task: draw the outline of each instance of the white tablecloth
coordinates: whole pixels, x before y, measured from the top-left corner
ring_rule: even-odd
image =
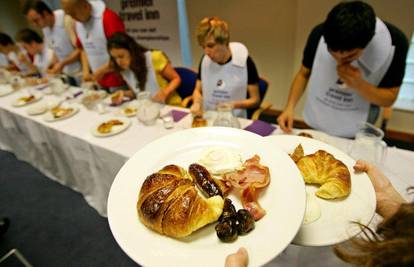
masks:
[[[164,129],[161,119],[152,126],[145,126],[138,122],[136,118],[131,119],[132,124],[126,132],[109,138],[98,138],[91,134],[92,127],[99,122],[119,114],[119,110],[112,108],[107,113],[103,114],[88,110],[78,104],[80,111],[74,116],[69,119],[53,122],[45,122],[42,115],[36,116],[28,116],[27,110],[32,104],[25,107],[13,107],[11,103],[26,92],[23,90],[0,98],[0,149],[11,151],[20,159],[29,162],[47,176],[81,193],[89,204],[99,212],[102,216],[106,216],[106,207],[110,186],[116,174],[125,161],[146,144],[164,135],[190,127],[191,123],[190,115],[175,124],[173,129]],[[344,264],[333,255],[330,247],[307,248],[290,245],[282,254],[266,266],[336,266]],[[391,180],[398,191],[408,199],[406,188],[410,185],[414,185],[414,152],[394,148],[388,148],[387,156],[384,163],[380,166],[382,170]],[[353,141],[326,135],[322,133],[315,132],[316,138],[348,152]],[[44,103],[57,98],[55,96],[43,96],[39,103]],[[241,120],[242,129],[249,124],[249,120]],[[166,112],[172,107],[164,106],[162,112]],[[273,134],[281,134],[280,129],[276,129]],[[72,93],[79,90],[79,88],[71,88]]]

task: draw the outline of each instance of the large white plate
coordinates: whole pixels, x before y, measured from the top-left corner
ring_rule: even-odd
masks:
[[[16,91],[11,87],[13,86],[9,85],[0,85],[0,97],[3,96],[9,95],[10,94]]]
[[[321,217],[316,221],[309,224],[303,225],[292,243],[300,245],[311,246],[322,246],[335,244],[346,240],[360,232],[360,227],[351,222],[359,222],[365,225],[369,224],[375,213],[376,203],[375,191],[369,178],[365,173],[355,174],[353,168],[355,161],[349,156],[336,148],[322,142],[309,138],[297,136],[283,135],[265,137],[270,147],[280,147],[287,153],[292,153],[294,149],[297,145],[302,144],[305,154],[311,154],[320,149],[329,152],[344,163],[348,168],[350,172],[352,186],[350,195],[344,199],[340,200],[324,200],[318,197],[315,197],[321,209]],[[306,190],[312,194],[317,191],[317,186],[306,185]]]
[[[161,138],[145,146],[126,162],[117,175],[112,185],[108,200],[108,219],[111,230],[119,245],[133,260],[144,266],[223,266],[227,254],[234,253],[241,246],[246,247],[250,254],[250,266],[256,266],[263,265],[279,254],[292,240],[296,234],[302,222],[305,209],[305,187],[300,173],[288,156],[281,150],[277,148],[269,149],[263,138],[247,131],[220,127],[206,127],[180,131]],[[217,237],[214,229],[215,223],[207,226],[195,232],[184,240],[173,239],[156,233],[148,229],[139,221],[136,209],[136,204],[141,186],[147,176],[157,171],[167,164],[176,164],[186,168],[200,158],[203,150],[212,146],[220,146],[232,148],[238,150],[244,160],[258,154],[261,158],[261,163],[270,167],[271,181],[267,189],[260,194],[259,202],[268,213],[257,223],[254,230],[245,236],[239,236],[234,243],[223,243]],[[237,209],[242,207],[236,195],[230,195]]]
[[[73,111],[63,116],[55,118],[51,112],[47,112],[43,117],[44,120],[48,122],[53,122],[57,121],[64,120],[73,116],[79,111],[79,108],[76,106],[65,106],[65,108],[73,108]]]
[[[94,136],[99,137],[107,137],[115,135],[120,133],[127,129],[130,125],[131,123],[129,119],[120,117],[114,117],[112,118],[106,119],[96,124],[92,127],[91,132]],[[120,125],[113,126],[111,132],[107,133],[101,133],[97,130],[99,125],[105,122],[107,122],[111,120],[116,120],[114,119],[124,122],[122,123],[124,124]]]
[[[38,101],[42,98],[42,95],[40,94],[32,94],[34,95],[34,99],[28,102],[26,102],[19,100],[19,99],[24,96],[20,96],[12,102],[12,106],[16,107],[20,107],[28,105],[34,103]]]

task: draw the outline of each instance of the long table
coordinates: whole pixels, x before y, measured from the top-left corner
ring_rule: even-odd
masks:
[[[27,115],[27,110],[32,104],[25,107],[13,107],[11,103],[26,92],[22,90],[0,98],[0,149],[11,151],[21,160],[27,161],[47,176],[81,193],[87,202],[91,206],[102,216],[106,216],[107,199],[112,181],[121,167],[132,155],[146,144],[164,135],[190,127],[191,123],[191,116],[187,116],[175,124],[173,129],[165,129],[161,120],[157,120],[154,126],[144,126],[135,118],[131,118],[131,125],[129,129],[121,134],[106,138],[95,137],[91,134],[91,130],[96,123],[119,115],[119,108],[109,108],[107,113],[102,114],[87,109],[78,103],[79,112],[69,119],[53,122],[46,122],[42,115],[36,116]],[[389,177],[396,188],[405,198],[409,199],[406,189],[409,185],[414,185],[414,152],[400,149],[393,147],[388,147],[385,162],[379,167]],[[291,245],[291,246],[267,266],[285,266],[289,263],[295,266],[302,266],[317,262],[319,266],[341,265],[340,261],[333,256],[329,248],[304,248]],[[315,132],[319,139],[347,152],[354,141]],[[59,100],[64,96],[43,95],[39,103]],[[252,121],[240,119],[242,128],[246,127]],[[160,112],[164,113],[177,107],[164,106]],[[321,257],[325,260],[309,261],[313,257]],[[283,134],[278,127],[272,134]],[[71,88],[70,94],[80,90],[80,88]]]

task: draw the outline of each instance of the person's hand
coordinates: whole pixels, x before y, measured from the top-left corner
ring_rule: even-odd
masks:
[[[346,64],[337,65],[337,72],[340,80],[347,85],[347,87],[351,88],[356,89],[360,88],[365,81],[363,78],[362,74],[360,69],[351,65],[350,63],[346,63]]]
[[[58,74],[62,73],[62,71],[64,66],[60,63],[59,62],[55,64],[49,69],[48,70],[47,72],[50,74]]]
[[[202,116],[203,114],[202,108],[200,103],[198,102],[194,102],[190,108],[190,111],[194,117],[198,116]]]
[[[398,209],[401,204],[406,202],[401,196],[394,188],[387,177],[379,170],[373,165],[363,160],[358,160],[353,168],[357,172],[366,172],[370,179],[373,185],[376,195],[376,199],[377,203],[376,208],[377,213],[385,218],[392,216]]]
[[[124,94],[123,90],[118,90],[118,91],[112,94],[111,96],[111,100],[112,104],[117,105],[118,105],[122,104],[124,96]]]
[[[293,115],[294,111],[291,109],[287,108],[278,116],[277,121],[278,125],[279,125],[283,132],[287,133],[291,133],[292,132],[293,124]]]
[[[248,264],[248,254],[246,249],[242,247],[235,253],[231,254],[226,257],[225,263],[225,267],[246,267]]]
[[[167,96],[163,91],[164,90],[158,90],[158,91],[152,98],[153,101],[156,102],[165,104],[164,103],[166,102]]]

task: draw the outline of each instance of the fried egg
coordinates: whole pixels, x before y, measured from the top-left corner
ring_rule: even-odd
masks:
[[[203,153],[201,159],[197,162],[207,168],[208,171],[214,175],[221,175],[241,168],[242,163],[242,159],[240,154],[236,150],[226,147],[213,147],[206,149]]]

